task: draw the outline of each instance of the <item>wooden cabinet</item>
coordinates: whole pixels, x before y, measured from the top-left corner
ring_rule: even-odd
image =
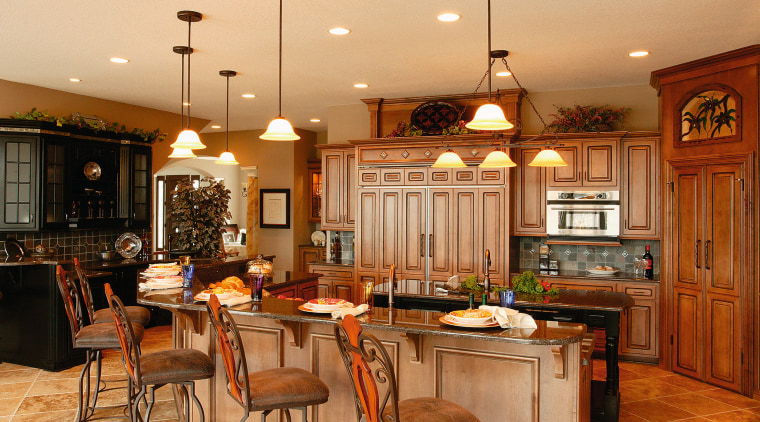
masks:
[[[546,234],[546,169],[542,167],[532,167],[528,165],[542,149],[541,147],[518,148],[515,160],[517,165],[515,169],[514,194],[512,203],[514,204],[514,217],[512,233],[517,236],[533,236]]]
[[[617,151],[618,141],[614,140],[606,141],[601,140],[597,141],[585,141],[581,142],[563,141],[563,146],[554,148],[566,162],[569,166],[551,168],[547,169],[547,187],[618,187],[618,155]]]
[[[622,217],[621,238],[641,238],[650,239],[659,237],[659,185],[660,181],[659,168],[658,138],[648,139],[624,139],[621,144],[622,153],[621,198],[621,213]]]
[[[152,157],[151,148],[144,146],[130,146],[129,151],[129,188],[130,198],[129,225],[133,228],[149,228],[151,224]]]
[[[356,218],[356,156],[353,148],[342,147],[338,149],[323,149],[322,154],[322,209],[321,228],[327,230],[353,230]]]
[[[312,264],[308,266],[308,272],[323,274],[318,278],[317,289],[318,297],[330,297],[339,298],[353,302],[356,300],[356,291],[355,272],[353,267],[337,265]]]
[[[51,135],[43,138],[42,155],[42,184],[40,182],[42,203],[41,228],[46,230],[67,229],[67,213],[68,205],[66,201],[66,193],[68,189],[66,185],[66,140],[63,136]]]
[[[299,272],[308,272],[307,265],[308,263],[312,263],[318,261],[326,261],[326,246],[299,245]]]
[[[321,223],[321,215],[322,193],[323,186],[322,181],[321,160],[308,160],[308,183],[309,195],[308,199],[310,204],[309,211],[308,222]]]
[[[8,135],[0,137],[0,161],[3,165],[3,179],[0,183],[0,196],[3,200],[0,210],[0,230],[10,231],[17,230],[34,230],[38,229],[37,178],[39,136],[24,136]]]

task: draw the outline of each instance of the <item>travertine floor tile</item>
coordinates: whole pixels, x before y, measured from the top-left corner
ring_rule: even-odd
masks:
[[[713,386],[694,379],[677,374],[671,374],[671,375],[660,377],[657,379],[672,385],[684,388],[690,391],[694,392],[708,390],[716,388]]]
[[[739,410],[735,407],[727,404],[704,396],[694,392],[673,396],[661,399],[659,400],[689,412],[701,416],[725,412]]]
[[[675,407],[658,400],[646,400],[621,404],[622,409],[651,422],[664,422],[678,420],[696,416],[694,414]]]
[[[18,409],[17,414],[21,414],[40,413],[49,411],[50,409],[63,410],[76,409],[78,404],[78,393],[60,393],[62,394],[57,394],[38,396],[31,396],[24,398]]]
[[[73,422],[76,417],[76,410],[65,410],[63,411],[57,411],[42,413],[38,413],[21,415],[17,415],[12,418],[10,422]]]
[[[13,398],[24,397],[31,386],[32,386],[32,382],[24,382],[21,383],[0,384],[0,399],[6,399]]]
[[[7,384],[25,382],[31,382],[35,380],[40,374],[41,370],[37,369],[17,369],[3,372],[0,378],[0,384]]]
[[[23,399],[23,397],[17,397],[19,398],[0,399],[0,416],[12,416],[15,412],[19,405]]]
[[[760,415],[755,414],[747,411],[740,410],[735,411],[705,416],[708,420],[716,422],[760,422]]]
[[[760,406],[760,401],[726,390],[718,388],[699,392],[702,395],[742,409],[753,408]]]
[[[651,399],[661,397],[687,393],[689,391],[683,388],[672,385],[661,381],[655,378],[643,378],[643,379],[621,382],[621,392],[624,388],[625,391],[632,392]]]

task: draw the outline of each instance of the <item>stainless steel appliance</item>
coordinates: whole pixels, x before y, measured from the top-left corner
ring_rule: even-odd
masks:
[[[614,239],[619,238],[620,224],[620,203],[618,191],[547,191],[547,236],[572,239],[583,238]]]

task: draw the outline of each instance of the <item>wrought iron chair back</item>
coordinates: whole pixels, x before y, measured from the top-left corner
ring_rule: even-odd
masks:
[[[94,306],[94,301],[92,293],[88,279],[86,274],[82,268],[80,262],[78,258],[74,257],[73,260],[75,268],[79,281],[80,286],[82,293],[82,301],[89,317],[90,323],[94,323],[94,315],[95,311]]]
[[[378,339],[373,335],[364,333],[360,324],[354,316],[348,314],[335,328],[336,341],[347,370],[351,379],[357,408],[357,419],[361,418],[361,413],[365,414],[367,422],[398,421],[398,393],[393,362],[385,349]],[[382,417],[389,405],[390,413]],[[381,393],[379,385],[383,385],[385,391]]]
[[[79,291],[62,266],[58,265],[56,268],[56,276],[57,284],[63,300],[65,309],[70,326],[72,338],[72,344],[76,344],[76,337],[80,329],[85,325],[81,307],[80,296]]]
[[[227,310],[222,308],[217,296],[212,294],[207,304],[212,325],[216,334],[218,348],[222,357],[228,382],[228,394],[236,400],[246,411],[246,419],[250,408],[250,390],[247,366],[241,336],[233,318]]]
[[[105,288],[106,295],[110,308],[114,315],[117,334],[121,348],[122,356],[122,360],[128,375],[131,379],[133,386],[139,390],[143,388],[140,366],[140,346],[135,337],[131,323],[122,302],[113,292],[110,284],[106,283]]]

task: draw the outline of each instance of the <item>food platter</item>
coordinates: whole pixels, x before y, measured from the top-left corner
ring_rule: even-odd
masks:
[[[138,236],[131,232],[127,232],[123,234],[116,240],[115,245],[116,251],[124,258],[134,258],[140,251],[142,247],[142,244]]]
[[[450,312],[447,316],[447,320],[458,323],[469,325],[483,325],[493,321],[493,313],[479,309],[469,309],[467,310],[459,310]]]
[[[587,272],[592,275],[599,276],[611,276],[617,273],[617,270],[604,270],[588,269]]]
[[[479,324],[467,324],[455,321],[451,318],[449,314],[440,317],[439,321],[447,325],[465,328],[488,328],[499,327],[499,323],[495,321]]]
[[[333,310],[317,310],[306,306],[306,304],[302,304],[298,306],[298,309],[304,312],[319,314],[329,314],[333,312]]]
[[[212,293],[216,295],[219,300],[229,299],[235,297],[242,297],[244,294],[241,292],[231,289],[207,289],[197,294],[193,297],[197,301],[208,301]]]
[[[345,300],[336,298],[319,298],[317,299],[311,299],[305,304],[307,308],[316,311],[326,311],[331,312],[338,309],[342,307],[353,306],[353,304]]]

